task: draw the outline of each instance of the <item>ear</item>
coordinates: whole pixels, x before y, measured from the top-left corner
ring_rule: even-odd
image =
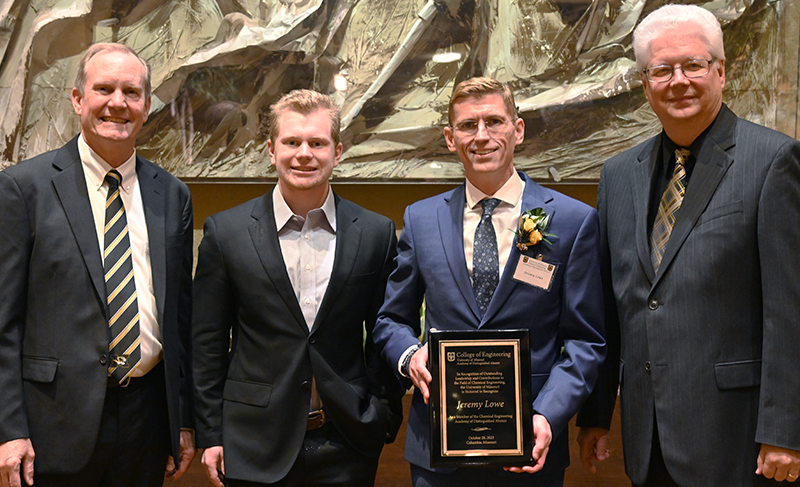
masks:
[[[146,122],[147,121],[151,105],[152,100],[151,96],[148,96],[145,102],[144,110],[143,114],[144,118],[144,122]]]
[[[718,60],[719,66],[718,70],[721,81],[721,88],[724,88],[726,79],[725,76],[725,60]]]
[[[651,106],[652,107],[651,93],[650,92],[652,86],[646,76],[642,73],[640,73],[642,83],[644,92],[645,95],[647,100]]]
[[[456,147],[454,139],[453,127],[448,126],[444,128],[444,134],[446,142],[448,149],[452,152],[456,152]]]
[[[336,146],[335,151],[335,155],[333,167],[337,167],[339,164],[340,158],[343,152],[343,145],[340,141]]]
[[[71,99],[74,110],[76,114],[81,115],[82,95],[77,87],[73,87],[71,94]]]
[[[274,166],[275,164],[274,146],[270,138],[267,141],[267,145],[268,151],[270,158],[270,164]]]
[[[518,118],[514,121],[515,135],[515,145],[519,145],[523,142],[524,138],[525,128],[524,122],[522,118]]]

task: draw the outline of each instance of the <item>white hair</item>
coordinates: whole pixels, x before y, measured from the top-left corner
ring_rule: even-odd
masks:
[[[641,71],[647,67],[651,60],[650,46],[653,40],[661,36],[665,31],[679,29],[703,41],[714,59],[721,60],[725,59],[722,30],[718,21],[712,13],[701,7],[694,5],[667,4],[648,14],[635,29],[633,35],[633,47],[637,65],[637,69]]]

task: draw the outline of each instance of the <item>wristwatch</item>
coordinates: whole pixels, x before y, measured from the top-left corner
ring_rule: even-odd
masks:
[[[422,346],[418,344],[410,348],[406,354],[401,364],[400,369],[401,375],[410,379],[409,368],[411,360],[414,355]]]

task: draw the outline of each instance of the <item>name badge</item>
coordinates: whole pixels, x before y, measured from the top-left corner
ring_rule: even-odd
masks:
[[[513,277],[517,281],[525,283],[549,292],[551,288],[552,284],[558,265],[545,262],[540,258],[535,258],[524,255],[522,255],[516,267]]]

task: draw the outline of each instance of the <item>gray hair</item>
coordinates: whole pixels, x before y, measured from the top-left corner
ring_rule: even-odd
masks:
[[[666,31],[679,28],[684,32],[688,32],[705,43],[711,55],[718,60],[725,60],[722,31],[718,21],[712,13],[701,7],[694,5],[667,4],[648,14],[635,29],[633,35],[633,46],[638,70],[641,71],[647,67],[651,60],[650,46],[652,42]]]
[[[144,85],[144,90],[145,98],[149,98],[151,94],[151,69],[149,64],[145,59],[141,57],[130,47],[119,43],[99,43],[91,45],[79,62],[74,86],[83,96],[86,82],[86,65],[91,58],[103,52],[120,52],[132,55],[138,59],[146,69],[146,73]]]

